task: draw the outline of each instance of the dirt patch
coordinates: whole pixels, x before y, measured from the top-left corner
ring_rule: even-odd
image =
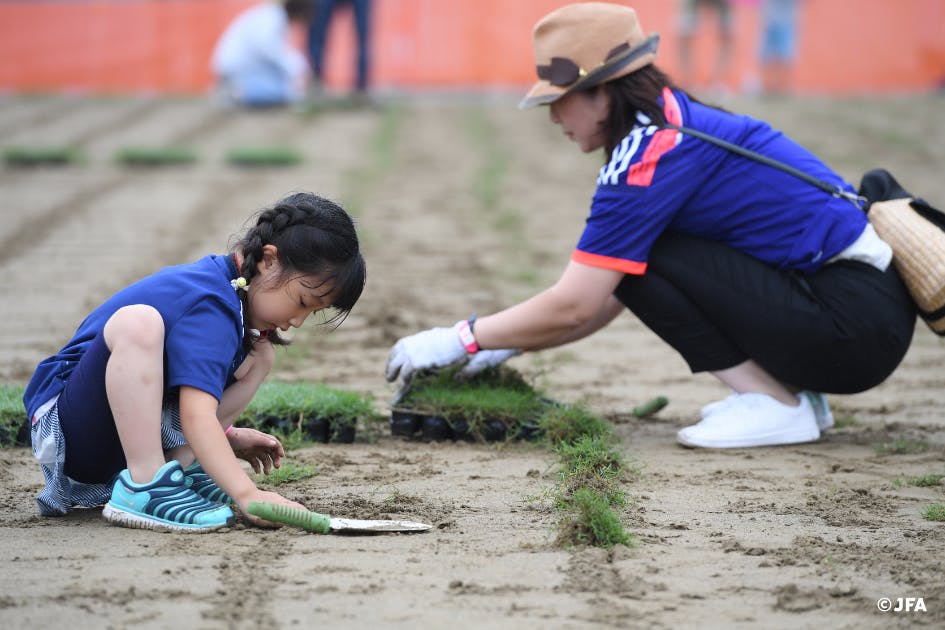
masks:
[[[5,627],[160,628],[306,627],[326,620],[336,627],[686,627],[697,623],[757,627],[886,627],[945,624],[945,584],[937,551],[945,547],[945,527],[921,518],[922,507],[945,500],[945,486],[914,487],[902,480],[945,471],[943,342],[919,325],[913,346],[900,369],[884,385],[862,395],[830,397],[837,417],[845,421],[815,445],[716,452],[684,450],[673,442],[676,430],[694,421],[701,405],[727,393],[708,376],[691,377],[681,360],[628,314],[590,340],[510,362],[557,400],[582,401],[614,421],[627,455],[639,472],[625,488],[632,501],[622,514],[639,543],[633,548],[561,550],[553,546],[557,525],[548,494],[555,482],[554,457],[534,444],[422,443],[363,433],[357,443],[316,445],[290,453],[293,462],[316,467],[317,476],[283,487],[287,495],[334,517],[419,519],[435,526],[420,535],[318,536],[290,529],[268,531],[236,525],[227,532],[203,536],[174,536],[111,527],[91,508],[57,520],[37,517],[34,499],[43,479],[27,448],[5,449],[0,469],[0,560],[10,569],[0,576],[0,611]],[[357,217],[369,266],[369,284],[355,312],[333,333],[314,325],[297,333],[295,346],[278,359],[276,378],[317,381],[370,394],[382,410],[394,392],[381,376],[388,348],[401,335],[503,307],[552,283],[563,267],[583,223],[600,156],[581,156],[541,112],[519,112],[510,101],[420,100],[304,116],[292,111],[220,112],[200,99],[0,99],[0,148],[22,144],[75,145],[87,156],[81,167],[0,171],[2,314],[0,380],[23,383],[39,360],[59,347],[90,308],[125,284],[164,266],[222,251],[249,213],[292,190],[311,190],[342,201]],[[885,166],[929,200],[945,205],[945,109],[939,96],[866,100],[793,99],[726,103],[732,109],[765,117],[817,152],[855,182],[868,167]],[[112,158],[121,147],[185,143],[200,157],[193,166],[142,171],[120,167]],[[281,145],[300,151],[306,161],[290,168],[244,170],[225,164],[228,148]],[[876,607],[880,597],[923,597],[927,612],[882,613]],[[653,418],[637,419],[629,411],[659,394],[671,402]],[[879,447],[922,442],[924,451]]]

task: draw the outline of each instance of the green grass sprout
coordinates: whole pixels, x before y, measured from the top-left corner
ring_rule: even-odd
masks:
[[[121,149],[116,153],[115,160],[120,164],[136,167],[152,167],[190,164],[196,162],[197,158],[196,153],[189,148],[176,146],[162,147],[128,147]]]

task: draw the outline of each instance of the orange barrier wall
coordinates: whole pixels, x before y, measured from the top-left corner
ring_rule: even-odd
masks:
[[[207,65],[216,38],[239,11],[254,4],[254,0],[36,0],[28,1],[0,1],[0,91],[158,92],[185,93],[205,91],[212,82]],[[375,0],[372,21],[372,83],[376,88],[449,89],[520,87],[534,80],[529,34],[534,21],[567,0]],[[921,90],[941,86],[945,78],[945,0],[800,0],[799,56],[793,77],[797,91],[828,93],[856,93]],[[758,76],[759,21],[756,0],[735,0],[735,61],[727,84],[735,89]],[[675,76],[680,68],[676,36],[678,0],[635,0],[627,3],[637,9],[645,31],[660,31],[662,39],[659,64]],[[332,27],[327,56],[326,84],[343,89],[352,83],[354,39],[351,15],[342,13]],[[694,43],[699,73],[705,78],[714,60],[715,28],[711,20],[705,20]]]

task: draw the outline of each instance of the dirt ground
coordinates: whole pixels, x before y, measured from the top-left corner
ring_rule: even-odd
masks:
[[[557,400],[584,402],[616,423],[626,453],[641,473],[625,489],[634,502],[624,515],[639,544],[631,548],[562,550],[553,546],[556,522],[547,496],[555,481],[554,456],[537,446],[406,442],[384,434],[349,445],[321,445],[290,452],[290,461],[317,467],[317,477],[285,487],[285,494],[332,516],[410,518],[435,525],[427,534],[352,537],[242,528],[196,537],[110,527],[95,508],[57,519],[40,518],[33,502],[43,480],[28,448],[4,449],[0,470],[0,624],[5,628],[275,628],[329,625],[333,628],[673,628],[684,627],[867,628],[945,625],[944,525],[922,518],[921,508],[945,501],[945,486],[917,487],[899,482],[916,475],[945,474],[945,343],[918,324],[913,346],[899,370],[883,385],[860,395],[830,397],[835,413],[847,421],[814,444],[776,448],[694,452],[675,445],[674,432],[696,420],[700,406],[727,393],[710,377],[689,375],[682,361],[628,314],[589,340],[510,362]],[[124,285],[163,266],[224,250],[250,213],[292,190],[310,190],[342,201],[358,219],[369,268],[369,284],[353,315],[336,331],[310,326],[278,364],[276,378],[314,381],[371,394],[382,411],[394,392],[381,375],[389,347],[399,336],[512,304],[555,281],[580,233],[601,156],[582,156],[539,111],[519,112],[512,97],[472,100],[449,97],[394,101],[382,107],[329,110],[310,117],[292,111],[222,112],[203,99],[6,98],[0,101],[0,147],[78,145],[86,162],[68,168],[0,169],[1,383],[24,383],[36,362],[58,348],[90,308]],[[800,99],[727,102],[727,107],[766,118],[827,159],[852,181],[872,166],[887,166],[910,189],[945,206],[945,102],[940,95],[852,100]],[[134,171],[113,162],[120,147],[186,144],[201,157],[193,166]],[[245,170],[227,165],[224,156],[231,147],[287,145],[304,154],[304,163],[290,168]],[[634,420],[628,410],[656,395],[667,395],[671,404],[651,420]],[[879,612],[877,599],[923,598],[925,612]],[[897,440],[920,442],[927,450],[911,453],[883,452],[879,447]]]

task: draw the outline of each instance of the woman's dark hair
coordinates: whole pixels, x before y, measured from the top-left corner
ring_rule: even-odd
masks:
[[[336,313],[326,321],[339,324],[352,309],[361,295],[366,279],[366,267],[352,218],[336,203],[310,193],[294,193],[256,214],[256,222],[230,249],[241,253],[243,260],[239,273],[250,283],[257,274],[257,266],[263,259],[263,248],[270,244],[275,246],[281,270],[279,280],[284,282],[299,276],[318,276],[323,284],[328,284],[333,296],[331,307]],[[276,330],[268,334],[270,342],[277,345],[287,345],[288,341],[280,337]],[[248,330],[244,336],[244,345],[248,350],[255,340]],[[246,291],[238,291],[248,313]]]
[[[315,9],[313,0],[284,0],[284,5],[287,16],[290,21],[294,21],[309,22]]]
[[[652,63],[640,69],[624,76],[605,83],[598,87],[605,90],[610,99],[610,113],[604,123],[604,130],[606,135],[605,150],[605,160],[609,160],[613,151],[638,122],[636,116],[638,112],[648,117],[654,125],[660,126],[667,122],[659,100],[665,87],[682,92],[693,102],[702,103],[690,94],[673,83],[669,76]]]

